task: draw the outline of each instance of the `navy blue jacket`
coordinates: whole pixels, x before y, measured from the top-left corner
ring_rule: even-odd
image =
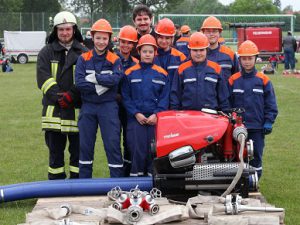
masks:
[[[121,60],[122,65],[123,67],[123,71],[125,71],[139,62],[140,61],[136,58],[132,56],[129,56],[128,60],[125,60],[125,59],[119,51],[115,53],[118,55]]]
[[[223,73],[226,77],[228,79],[233,74],[238,72],[239,70],[239,64],[238,59],[235,53],[228,47],[224,45],[221,45],[219,44],[218,48],[211,50],[213,49],[208,48],[207,57],[207,59],[217,63],[220,65],[223,71]]]
[[[169,94],[170,88],[168,75],[166,71],[157,65],[140,62],[134,66],[125,71],[125,75],[124,82],[122,82],[122,90],[123,103],[126,109],[129,116],[134,117],[136,113],[141,113],[147,116],[157,113],[161,111],[167,110],[169,105]]]
[[[227,85],[225,77],[223,76],[221,67],[217,63],[207,60],[201,63],[197,64],[192,62],[194,61],[190,60],[180,65],[174,77],[171,90],[170,101],[170,105],[171,109],[197,110],[201,110],[203,108],[207,108],[217,110],[227,111],[230,109],[229,102],[229,94]]]
[[[246,113],[243,113],[243,119],[247,128],[250,129],[262,129],[265,122],[273,124],[277,116],[278,112],[275,94],[272,84],[270,80],[267,76],[260,72],[257,72],[255,68],[252,72],[248,73],[244,71],[234,74],[229,80],[229,84],[231,96],[231,103],[233,108],[244,108]]]
[[[188,46],[189,41],[189,37],[183,36],[181,37],[177,40],[175,44],[175,48],[181,52],[187,57],[185,58],[189,58],[190,52]]]
[[[168,51],[164,51],[164,50],[159,48],[157,52],[157,54],[154,59],[154,64],[155,64],[161,67],[168,72],[168,73],[170,81],[171,83],[176,71],[180,64],[182,64],[186,59],[185,55],[181,52],[174,48],[172,48]]]
[[[82,101],[85,102],[98,103],[110,101],[115,101],[118,89],[118,85],[123,75],[121,61],[118,56],[108,50],[104,55],[98,55],[94,49],[83,54],[79,57],[76,65],[75,78],[75,83],[76,87],[80,90],[81,94]],[[88,81],[84,78],[88,75],[92,74],[95,73],[98,84],[107,89],[109,89],[100,95],[97,94],[95,84]]]

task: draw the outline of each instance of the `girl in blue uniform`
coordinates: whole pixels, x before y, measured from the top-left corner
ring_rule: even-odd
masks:
[[[122,84],[122,91],[123,103],[127,111],[128,118],[127,131],[127,142],[131,156],[132,165],[131,166],[130,176],[152,176],[152,161],[150,149],[151,142],[154,138],[154,127],[157,121],[156,113],[167,110],[169,103],[169,78],[166,71],[153,63],[153,61],[157,47],[155,39],[149,34],[148,34],[141,37],[138,43],[137,49],[140,55],[141,62],[125,71],[125,75],[124,82]]]

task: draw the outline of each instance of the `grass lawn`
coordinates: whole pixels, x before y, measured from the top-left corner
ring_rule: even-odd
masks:
[[[30,63],[25,65],[14,65],[15,72],[7,74],[0,72],[0,185],[43,180],[47,179],[48,152],[44,142],[44,135],[40,128],[41,104],[41,92],[38,90],[35,79],[35,63]],[[285,78],[280,75],[270,76],[274,85],[280,112],[275,125],[273,133],[266,138],[266,145],[264,159],[264,174],[260,184],[260,189],[269,202],[275,205],[286,209],[286,225],[292,225],[300,224],[300,216],[299,212],[300,198],[299,194],[300,180],[300,156],[299,152],[300,140],[299,136],[300,118],[298,114],[300,110],[300,79],[291,77]],[[36,199],[32,199],[7,203],[0,203],[0,225],[14,225],[20,223],[25,222],[25,214],[31,211],[35,203]],[[105,156],[100,138],[98,138],[95,151],[94,177],[104,177],[108,176],[108,171]],[[282,71],[282,66],[281,64],[278,71]]]

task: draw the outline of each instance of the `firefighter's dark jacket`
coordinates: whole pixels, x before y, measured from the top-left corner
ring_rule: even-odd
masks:
[[[75,38],[69,51],[66,48],[59,44],[57,40],[45,46],[39,53],[37,63],[37,83],[39,88],[43,93],[43,98],[42,102],[43,106],[42,117],[42,130],[50,130],[69,133],[78,132],[77,121],[77,116],[74,108],[79,108],[81,103],[79,91],[75,88],[74,81],[74,75],[75,67],[78,57],[86,50]],[[63,92],[69,92],[73,100],[73,105],[67,109],[60,108],[58,101],[59,95],[57,94]]]

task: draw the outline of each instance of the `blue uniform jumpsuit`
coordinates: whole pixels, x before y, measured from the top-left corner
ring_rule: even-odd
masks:
[[[220,65],[223,71],[223,73],[227,79],[233,74],[239,71],[239,64],[238,59],[236,55],[229,47],[222,45],[218,44],[220,45],[215,49],[209,49],[208,47],[207,58],[207,59],[217,63]]]
[[[217,63],[207,60],[201,63],[197,64],[190,60],[180,65],[174,77],[171,89],[170,99],[170,103],[171,109],[196,110],[200,110],[203,108],[210,108],[208,109],[227,111],[230,109],[229,102],[229,94],[228,89],[225,78],[222,74],[222,69]]]
[[[180,37],[178,40],[177,40],[175,44],[175,48],[181,52],[187,57],[185,58],[189,58],[190,52],[188,46],[189,41],[189,37],[185,36]]]
[[[166,71],[157,65],[140,62],[140,63],[128,69],[125,73],[126,77],[122,85],[122,91],[123,103],[128,113],[127,138],[128,147],[131,153],[131,160],[132,162],[130,176],[152,176],[152,161],[150,149],[151,143],[154,138],[154,125],[140,125],[134,116],[138,113],[142,113],[145,117],[149,117],[151,115],[168,109],[169,103],[169,92],[170,88],[168,75]]]
[[[182,64],[186,59],[185,55],[181,52],[174,48],[169,49],[171,50],[165,51],[159,47],[155,58],[154,59],[154,64],[155,64],[161,67],[168,72],[168,74],[170,81],[170,85],[171,85],[174,75],[176,71],[180,64]]]
[[[76,67],[75,77],[76,87],[81,91],[82,105],[78,122],[80,138],[79,177],[82,178],[91,178],[92,174],[94,155],[94,149],[96,138],[97,129],[99,123],[102,138],[108,162],[111,177],[119,177],[123,176],[123,161],[120,146],[120,123],[118,115],[118,105],[116,100],[118,89],[118,85],[123,75],[121,61],[118,56],[108,51],[103,55],[97,55],[94,49],[81,55],[78,59]],[[95,77],[96,81],[95,84],[87,80],[87,75]]]
[[[273,87],[271,82],[267,76],[262,73],[256,71],[255,67],[250,73],[246,73],[244,70],[235,74],[229,79],[229,83],[231,96],[231,103],[233,108],[244,108],[245,111],[242,116],[248,131],[248,138],[253,140],[254,144],[254,159],[250,161],[250,165],[255,168],[259,177],[262,175],[262,160],[264,144],[264,136],[263,128],[265,123],[269,123],[273,124],[275,120],[278,113],[276,99]]]
[[[119,104],[119,117],[121,124],[122,131],[123,137],[123,148],[124,154],[123,152],[124,168],[124,176],[128,177],[130,173],[131,163],[131,159],[130,152],[128,148],[127,141],[127,113],[125,108],[122,103],[122,99],[120,95]],[[129,57],[128,60],[125,60],[125,59],[120,52],[117,52],[117,54],[120,58],[122,63],[123,69],[123,71],[125,71],[129,68],[133,66],[139,62],[139,60],[132,56]],[[119,87],[119,94],[121,94],[121,83],[123,82],[120,82]]]

